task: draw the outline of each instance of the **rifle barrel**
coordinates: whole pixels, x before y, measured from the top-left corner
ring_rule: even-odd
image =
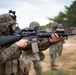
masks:
[[[37,36],[42,38],[46,38],[51,37],[51,35],[54,33],[52,32],[47,32],[43,33],[38,33],[38,35]],[[57,32],[58,36],[66,37],[72,35],[76,35],[76,34],[68,33],[58,33]]]

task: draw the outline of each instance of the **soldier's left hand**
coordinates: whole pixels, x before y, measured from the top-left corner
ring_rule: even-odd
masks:
[[[50,40],[49,38],[50,43],[53,43],[61,40],[62,38],[62,36],[59,37],[55,32],[53,35],[52,33]]]

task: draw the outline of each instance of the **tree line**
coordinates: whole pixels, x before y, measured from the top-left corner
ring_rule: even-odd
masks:
[[[58,22],[58,23],[62,23],[64,26],[65,27],[76,27],[76,0],[71,2],[73,3],[69,6],[65,6],[65,11],[64,12],[60,12],[58,15],[53,18],[48,18],[49,21],[50,19],[50,23],[44,26],[42,26],[43,29],[47,28],[51,28],[51,22],[52,20]]]

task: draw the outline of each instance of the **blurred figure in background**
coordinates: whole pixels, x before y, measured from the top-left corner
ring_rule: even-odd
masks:
[[[55,63],[56,58],[57,56],[57,52],[59,56],[60,55],[62,54],[63,44],[63,38],[62,41],[59,42],[54,44],[49,47],[50,51],[49,49],[50,57],[51,69],[53,70],[57,70],[56,66],[57,68],[57,65]],[[50,29],[54,32],[59,31],[64,31],[64,29],[62,25],[60,24],[57,23],[59,22],[53,22],[51,26],[52,29]]]

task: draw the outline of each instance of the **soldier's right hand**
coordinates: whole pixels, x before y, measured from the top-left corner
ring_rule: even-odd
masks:
[[[20,40],[15,43],[18,47],[23,48],[25,48],[28,44],[28,40],[24,39],[22,39]]]

